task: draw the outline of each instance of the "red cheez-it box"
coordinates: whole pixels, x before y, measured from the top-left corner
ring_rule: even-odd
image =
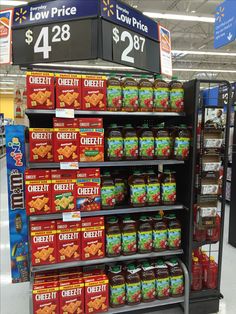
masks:
[[[56,74],[56,107],[59,108],[68,108],[81,109],[81,77],[80,75],[70,74]]]
[[[35,128],[30,128],[29,131],[29,140],[30,158],[30,162],[52,162],[53,160],[53,129],[43,128],[33,129]]]
[[[104,247],[105,240],[104,223],[104,217],[99,217],[83,218],[82,221],[81,228],[82,226],[81,239],[81,245],[82,243],[81,252],[81,259],[84,260],[90,260],[104,257],[105,248]]]
[[[31,72],[27,72],[27,78],[26,76],[27,86],[27,107],[30,109],[54,109],[54,74],[50,73]]]
[[[80,156],[79,160],[82,162],[93,162],[104,161],[104,129],[80,129],[79,137],[80,149]]]
[[[79,151],[79,147],[78,142],[79,142],[79,138],[78,119],[62,119],[54,118],[53,122],[54,126],[54,161],[57,162],[63,162],[74,161],[78,160]]]
[[[62,170],[51,170],[52,188],[52,204],[53,210],[54,212],[67,211],[71,211],[75,210],[76,206],[76,172],[74,171]]]
[[[60,282],[60,314],[66,314],[64,313],[73,314],[83,314],[84,312],[84,283],[82,278],[79,278],[75,279],[69,279],[61,281]]]
[[[57,237],[58,257],[58,261],[61,262],[66,262],[70,261],[79,260],[80,258],[80,236],[81,226],[80,222],[68,222],[58,221],[57,224]]]
[[[26,196],[26,211],[27,215],[38,214],[43,214],[52,212],[51,199],[51,175],[50,170],[25,170],[25,182],[26,190],[25,188]]]
[[[38,222],[31,222],[30,226],[31,244],[32,258],[31,258],[33,266],[37,265],[52,264],[56,263],[57,259],[57,255],[56,254],[57,250],[56,239],[56,221],[40,221]]]
[[[98,129],[103,128],[103,119],[101,118],[78,118],[78,125],[80,129],[89,128],[89,129],[93,128]]]
[[[82,75],[82,109],[85,110],[98,110],[96,111],[106,110],[106,77],[102,76],[88,76],[84,75],[83,77]]]
[[[106,275],[98,275],[96,276],[90,277],[86,277],[84,278],[85,286],[85,312],[86,314],[97,313],[106,312],[108,309],[108,291],[109,287],[108,283],[108,279]]]
[[[54,281],[50,282],[44,281],[46,282],[39,283],[35,283],[33,286],[33,313],[36,314],[60,314],[59,309],[59,285],[58,281]]]
[[[100,185],[101,181],[100,176],[100,169],[98,168],[89,168],[87,169],[82,169],[77,171],[77,209],[81,211],[91,211],[100,210],[100,199],[101,201],[100,192]]]

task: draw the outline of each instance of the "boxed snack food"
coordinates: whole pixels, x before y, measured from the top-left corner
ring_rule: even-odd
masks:
[[[88,260],[100,258],[103,258],[105,253],[105,246],[104,217],[100,216],[102,217],[97,217],[83,218],[81,224],[82,231],[81,232],[81,260]]]
[[[26,78],[27,90],[27,107],[30,109],[54,109],[55,105],[54,104],[54,75],[53,73],[31,72],[27,72]]]
[[[64,313],[73,314],[83,314],[84,312],[84,283],[82,278],[78,278],[76,279],[69,279],[60,281],[60,314],[66,314]]]
[[[53,129],[47,128],[30,128],[29,131],[29,141],[30,159],[29,157],[30,162],[52,162],[53,160]]]
[[[72,211],[76,209],[76,172],[72,171],[64,170],[51,170],[52,188],[52,204],[53,212],[68,211]]]
[[[103,119],[101,118],[78,118],[78,125],[80,129],[81,129],[90,128],[88,129],[95,128],[103,128]]]
[[[59,108],[73,108],[78,110],[81,109],[81,77],[80,75],[72,74],[56,74],[56,107]]]
[[[100,210],[101,207],[100,202],[101,202],[100,189],[101,180],[100,175],[100,169],[98,168],[87,168],[89,169],[84,168],[77,171],[77,186],[76,184],[77,194],[76,199],[77,209],[81,211],[91,211]]]
[[[97,276],[90,277],[86,277],[84,278],[85,286],[85,314],[106,312],[108,309],[108,304],[109,300],[108,299],[109,283],[108,279],[106,275],[95,275]]]
[[[38,265],[48,264],[52,264],[56,263],[57,259],[57,255],[56,234],[56,223],[53,219],[52,221],[45,221],[31,222],[30,225],[31,247],[32,255],[31,261],[33,266]]]
[[[74,161],[78,160],[79,151],[79,147],[78,142],[79,138],[78,119],[54,118],[53,122],[54,130],[54,161],[57,162],[61,162]]]
[[[58,258],[58,262],[67,262],[77,260],[81,259],[80,258],[80,236],[81,226],[80,222],[69,222],[57,221],[57,238]]]
[[[104,129],[80,129],[79,135],[80,151],[80,156],[79,160],[82,162],[93,162],[104,161]]]
[[[59,285],[58,281],[53,281],[51,282],[39,283],[35,283],[33,286],[33,313],[38,314],[59,314]]]
[[[26,211],[27,215],[38,214],[43,214],[52,212],[51,199],[51,174],[50,170],[25,170],[25,182],[26,190],[25,188],[26,198]]]
[[[96,111],[106,110],[106,77],[104,76],[89,76],[83,75],[82,78],[82,109],[85,110],[98,110]]]

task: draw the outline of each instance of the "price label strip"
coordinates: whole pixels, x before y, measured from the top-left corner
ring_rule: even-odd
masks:
[[[79,163],[77,162],[60,162],[60,169],[63,170],[78,170],[79,168]]]
[[[67,109],[56,108],[56,117],[59,118],[74,118],[75,116],[75,114],[74,109],[69,109],[65,108]]]
[[[63,212],[62,215],[63,222],[70,222],[77,221],[81,221],[81,215],[80,211],[75,211],[77,212]]]

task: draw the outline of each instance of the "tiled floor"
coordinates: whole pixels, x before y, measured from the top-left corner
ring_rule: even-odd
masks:
[[[0,160],[0,173],[1,183],[0,187],[1,191],[0,198],[1,203],[0,212],[0,280],[1,284],[0,289],[0,314],[29,314],[29,298],[30,292],[28,283],[22,284],[11,284],[10,269],[9,234],[8,225],[7,199],[6,168],[5,159]],[[226,215],[225,233],[224,242],[225,242],[223,258],[222,289],[222,291],[224,298],[221,302],[219,314],[234,314],[236,306],[236,273],[235,269],[236,253],[236,249],[227,244],[229,208],[227,208]],[[183,312],[180,309],[176,308],[171,310],[167,310],[157,313],[168,314],[179,314]]]

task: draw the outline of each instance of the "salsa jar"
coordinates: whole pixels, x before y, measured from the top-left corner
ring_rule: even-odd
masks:
[[[162,198],[162,204],[165,205],[171,205],[176,203],[176,183],[175,172],[173,172],[169,170],[165,170],[163,174],[161,186]]]
[[[173,77],[173,79],[169,84],[170,102],[170,111],[175,112],[183,112],[184,110],[184,91],[183,84],[179,81],[178,81],[176,77]]]
[[[120,265],[114,265],[116,266],[111,266],[109,267],[108,276],[109,280],[110,298],[110,307],[115,308],[121,307],[125,305],[126,298],[125,275]]]
[[[135,266],[136,265],[131,263],[126,266],[125,278],[126,286],[126,301],[127,305],[136,305],[140,303],[141,301],[141,286],[140,269]]]
[[[160,300],[166,299],[170,297],[170,290],[169,275],[169,271],[167,265],[162,261],[164,260],[157,260],[157,261],[155,264],[155,268],[156,288],[156,297],[159,301]]]
[[[107,110],[110,111],[121,111],[122,109],[122,90],[121,83],[119,79],[115,77],[109,77],[107,81]]]
[[[106,221],[106,256],[109,257],[113,257],[120,256],[121,254],[121,240],[122,236],[121,235],[121,231],[118,218],[113,216],[111,217],[109,217]]]
[[[138,84],[139,90],[139,111],[144,112],[152,112],[153,110],[153,83],[144,76],[143,77],[139,82],[139,86]]]
[[[172,155],[173,138],[171,136],[170,131],[166,128],[165,128],[163,124],[160,124],[153,128],[153,130],[155,141],[155,158],[163,160],[170,159]]]
[[[152,222],[150,218],[148,216],[142,215],[139,220],[138,235],[138,252],[141,253],[150,253],[152,250]]]
[[[137,233],[136,222],[133,220],[132,220],[130,216],[125,216],[122,221],[121,233],[122,235],[122,254],[125,255],[131,255],[136,254],[137,250]]]
[[[165,222],[160,214],[157,214],[152,217],[153,222],[153,251],[157,252],[159,251],[163,251],[167,249],[167,245],[168,231],[167,226]]]
[[[155,276],[154,267],[149,264],[151,263],[144,261],[141,265],[141,296],[142,302],[149,302],[154,301],[156,296],[155,281]]]
[[[153,85],[154,87],[154,103],[153,108],[155,112],[165,112],[169,111],[169,86],[167,82],[163,80],[161,75],[158,76],[157,75]]]
[[[122,133],[120,129],[117,125],[118,124],[111,124],[108,129],[105,135],[106,151],[107,160],[114,161],[122,160],[123,156],[123,138]]]
[[[147,205],[151,206],[160,204],[161,198],[161,184],[160,177],[153,172],[152,170],[151,170],[147,172],[146,177],[146,189]]]
[[[102,209],[113,209],[115,205],[116,201],[115,200],[115,188],[114,181],[111,176],[109,172],[107,170],[101,178],[101,205]]]
[[[130,205],[134,207],[145,206],[146,202],[146,186],[145,177],[142,175],[141,175],[140,171],[134,171],[133,175],[129,177],[128,181],[130,190]]]
[[[190,145],[191,135],[186,125],[183,124],[182,123],[174,133],[174,158],[178,160],[187,160],[189,156],[190,149]]]

